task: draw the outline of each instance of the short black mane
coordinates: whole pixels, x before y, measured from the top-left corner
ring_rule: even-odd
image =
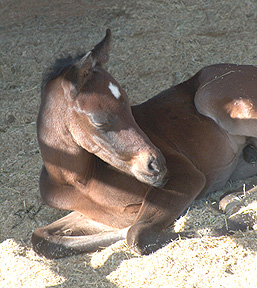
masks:
[[[73,57],[70,55],[60,58],[55,61],[53,65],[49,66],[44,73],[43,76],[41,87],[41,92],[49,82],[59,76],[63,71],[72,66],[78,61],[86,54],[84,52],[83,54],[79,54],[74,57]]]

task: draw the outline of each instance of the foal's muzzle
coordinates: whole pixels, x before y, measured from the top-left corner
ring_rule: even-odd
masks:
[[[158,150],[156,154],[145,152],[141,152],[136,159],[132,168],[132,172],[137,179],[142,182],[144,182],[152,186],[157,187],[162,187],[166,184],[168,180],[167,173],[166,162],[164,157],[160,151]]]

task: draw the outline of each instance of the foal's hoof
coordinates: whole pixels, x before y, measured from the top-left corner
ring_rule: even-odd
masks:
[[[248,229],[253,229],[253,227],[257,222],[257,217],[256,212],[249,210],[247,210],[242,198],[242,193],[231,193],[220,200],[219,205],[221,210],[225,213],[226,217],[226,225],[227,230],[232,231],[245,231]]]

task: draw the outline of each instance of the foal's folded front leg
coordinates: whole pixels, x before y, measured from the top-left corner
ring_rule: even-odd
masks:
[[[198,170],[186,159],[182,157],[174,156],[169,167],[170,175],[170,179],[166,186],[162,189],[158,188],[151,188],[145,198],[141,208],[135,221],[127,233],[127,242],[129,246],[139,254],[148,254],[157,250],[172,240],[178,238],[179,236],[192,237],[191,233],[166,233],[162,231],[174,222],[193,201],[201,191],[205,185],[205,176]]]
[[[65,257],[83,253],[93,252],[104,247],[106,247],[120,240],[125,240],[127,229],[115,229],[106,225],[93,221],[78,212],[73,212],[47,226],[36,229],[32,236],[32,242],[34,250],[39,254],[51,259]]]

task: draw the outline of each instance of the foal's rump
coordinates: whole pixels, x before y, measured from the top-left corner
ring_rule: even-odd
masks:
[[[255,164],[257,157],[257,128],[257,67],[248,65],[222,64],[209,66],[202,69],[193,79],[196,78],[198,82],[198,88],[196,92],[194,101],[198,112],[212,119],[232,137],[241,137],[244,143],[242,147],[242,153],[238,159],[238,163],[230,178],[232,180],[241,179],[255,175],[257,171]]]

